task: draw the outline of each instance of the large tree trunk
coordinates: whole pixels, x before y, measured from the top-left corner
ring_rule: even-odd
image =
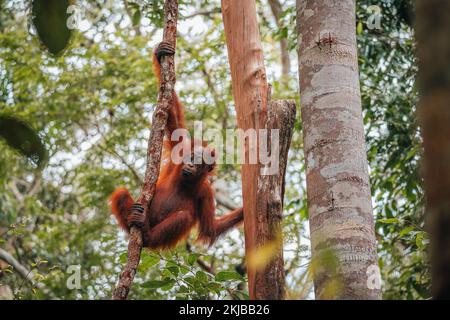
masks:
[[[243,130],[254,129],[258,134],[260,129],[280,129],[279,136],[279,144],[267,144],[272,153],[279,152],[279,170],[276,174],[261,176],[262,165],[259,160],[257,164],[250,164],[248,156],[252,149],[247,141],[245,145],[245,162],[242,167],[242,179],[246,256],[249,292],[250,299],[282,299],[285,293],[284,282],[284,270],[281,228],[282,202],[284,191],[284,177],[288,151],[295,117],[295,103],[286,101],[270,102],[270,87],[267,81],[256,13],[255,0],[222,0],[222,11],[232,79],[233,91],[237,114],[238,127]],[[259,140],[255,146],[256,152],[260,149]],[[272,132],[268,132],[269,138]]]
[[[355,21],[355,0],[297,0],[297,7],[300,87],[306,166],[306,179],[313,263],[312,270],[314,277],[316,299],[380,299],[379,279],[372,279],[379,276],[370,188],[366,155],[361,105],[357,57]]]
[[[419,65],[420,103],[420,113],[424,150],[424,177],[428,220],[431,236],[432,290],[432,296],[436,299],[450,299],[450,144],[450,1],[416,0],[416,6],[418,51]]]

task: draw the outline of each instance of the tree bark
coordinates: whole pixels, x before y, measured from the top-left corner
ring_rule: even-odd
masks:
[[[416,32],[418,43],[420,102],[419,113],[421,123],[424,149],[423,162],[424,185],[426,194],[427,222],[431,237],[432,293],[433,299],[450,299],[450,165],[450,37],[450,2],[437,0],[416,0]]]
[[[256,280],[256,299],[283,299],[285,296],[285,277],[283,253],[282,223],[283,204],[285,184],[285,175],[288,157],[288,153],[292,137],[296,113],[296,106],[294,101],[280,100],[270,102],[266,127],[268,131],[279,130],[279,140],[274,143],[268,139],[267,143],[269,151],[279,153],[279,172],[275,174],[259,176],[257,184],[258,188],[258,194],[261,200],[258,200],[257,210],[256,237],[261,239],[260,246],[272,246],[271,253],[266,266],[257,273]],[[256,251],[257,259],[260,252]],[[247,262],[252,262],[249,258]]]
[[[36,284],[33,278],[34,278],[34,273],[26,268],[9,253],[6,251],[0,248],[0,260],[4,261],[13,267],[16,272],[23,278],[28,281],[34,286],[36,285]]]
[[[312,252],[312,271],[314,276],[315,294],[317,299],[379,299],[381,295],[379,281],[372,282],[371,273],[375,271],[375,277],[379,277],[372,206],[362,117],[356,42],[355,17],[355,0],[297,0],[298,38],[300,87],[306,167],[306,178]]]
[[[164,131],[168,117],[168,113],[172,98],[176,79],[175,72],[174,56],[163,56],[161,60],[161,82],[156,109],[153,114],[152,124],[147,151],[147,163],[143,187],[138,202],[144,205],[145,209],[144,213],[146,216],[155,192],[156,182],[159,176],[162,146],[163,145]],[[120,276],[119,281],[113,293],[112,299],[117,300],[122,300],[126,299],[128,294],[139,264],[143,244],[142,233],[142,229],[133,226],[130,231],[127,262]],[[165,42],[169,42],[175,49],[176,43],[178,8],[178,0],[166,0],[164,6],[164,11],[165,17],[163,38]]]
[[[252,151],[248,141],[241,141],[245,146],[244,163],[242,167],[242,174],[245,240],[249,294],[251,299],[282,299],[284,295],[284,269],[280,223],[282,212],[282,203],[284,174],[289,146],[295,115],[295,105],[291,102],[284,102],[270,103],[270,87],[267,81],[256,13],[256,6],[254,0],[241,1],[237,0],[222,0],[222,9],[228,53],[232,79],[234,100],[236,106],[238,126],[242,130],[254,129],[258,134],[260,129],[283,128],[280,133],[280,146],[268,146],[274,150],[279,147],[280,157],[280,169],[275,176],[261,176],[262,165],[259,161],[255,164],[250,163],[248,155]],[[250,257],[259,258],[258,253],[269,249],[270,254],[264,258],[263,264]],[[259,151],[259,141],[255,145],[256,151]]]

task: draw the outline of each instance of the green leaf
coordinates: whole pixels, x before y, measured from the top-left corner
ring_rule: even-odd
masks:
[[[183,274],[187,274],[190,270],[188,267],[184,266],[180,266],[180,272]]]
[[[196,276],[197,279],[202,282],[206,282],[208,281],[208,277],[206,273],[202,271],[197,271]]]
[[[360,20],[357,25],[357,29],[355,30],[357,30],[357,34],[360,35],[362,34],[363,30],[363,24]]]
[[[397,223],[400,221],[396,218],[390,218],[386,219],[378,219],[377,221],[381,223],[390,224]]]
[[[168,269],[175,277],[178,276],[179,272],[179,267],[177,266],[169,266],[171,267],[167,267],[167,271]]]
[[[416,241],[415,239],[417,247],[422,250],[425,248],[424,240],[425,232],[418,232],[416,235]]]
[[[127,252],[122,252],[119,257],[119,261],[121,264],[125,264],[127,261]]]
[[[215,277],[215,280],[220,282],[227,281],[239,280],[243,280],[241,275],[239,273],[232,271],[220,271],[222,272],[218,272]]]
[[[160,258],[158,255],[152,253],[144,255],[140,264],[140,268],[141,267],[145,269],[151,268],[153,266],[159,263],[160,262]]]
[[[177,293],[175,294],[176,300],[188,300],[189,293]]]
[[[136,10],[134,14],[133,13],[132,22],[133,26],[136,26],[140,24],[141,18],[141,12],[140,10]]]
[[[207,288],[212,291],[213,291],[218,294],[221,292],[222,288],[222,285],[221,287],[220,283],[215,282],[211,282],[207,284]]]
[[[3,138],[10,147],[15,149],[25,156],[35,165],[41,169],[46,163],[48,159],[48,152],[36,131],[28,124],[23,120],[11,115],[4,114],[0,116],[0,137]]]
[[[187,261],[189,265],[193,265],[197,260],[200,256],[200,254],[194,253],[193,253],[188,256]]]
[[[183,293],[185,294],[189,292],[189,288],[187,286],[183,285],[181,285],[178,290],[179,293]]]
[[[167,291],[173,288],[174,284],[175,284],[175,280],[171,280],[169,284],[168,282],[168,284],[161,287],[161,290],[166,291]]]
[[[155,289],[170,286],[168,285],[173,285],[175,282],[176,281],[171,279],[167,279],[165,280],[154,280],[148,281],[142,284],[142,287],[148,289]]]
[[[400,231],[398,237],[400,238],[408,234],[414,230],[414,227],[412,226],[410,226]]]
[[[429,295],[429,290],[424,286],[414,281],[413,280],[412,285],[416,291],[417,291],[421,298],[427,298]]]
[[[70,0],[33,0],[32,7],[32,20],[40,39],[43,44],[53,55],[57,55],[61,54],[68,44],[71,36],[72,31],[68,28],[67,23],[69,16],[67,10],[70,4]]]
[[[186,282],[194,286],[196,285],[198,281],[195,277],[191,276],[187,276],[189,277],[185,277],[184,280]]]
[[[140,10],[140,7],[138,3],[134,2],[129,2],[128,5],[135,10]]]

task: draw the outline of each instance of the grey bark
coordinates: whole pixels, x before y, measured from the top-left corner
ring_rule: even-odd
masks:
[[[317,299],[379,299],[381,295],[378,278],[379,274],[371,197],[365,146],[358,69],[355,22],[355,0],[297,0],[298,38],[298,48],[301,104],[306,164],[306,179],[311,238],[315,292]]]

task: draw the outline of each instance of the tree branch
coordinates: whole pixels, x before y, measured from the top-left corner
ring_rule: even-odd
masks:
[[[183,16],[183,20],[185,20],[198,16],[212,17],[210,16],[216,13],[220,13],[221,12],[220,8],[215,8],[217,9],[209,10],[198,11],[186,16]]]
[[[200,267],[202,269],[214,275],[215,273],[215,271],[212,265],[210,266],[200,258],[197,258],[196,262]],[[190,253],[192,253],[192,247],[191,245],[187,240],[186,245],[186,251]]]
[[[139,26],[133,24],[133,15],[130,9],[128,4],[128,0],[123,0],[123,3],[126,11],[131,23],[132,28],[133,28],[138,36],[141,35],[141,31]]]
[[[0,248],[0,259],[3,260],[14,268],[14,269],[21,277],[30,282],[34,287],[35,283],[33,279],[34,274],[13,257],[11,254],[4,250]]]
[[[134,167],[126,161],[126,159],[122,156],[115,150],[113,149],[109,149],[103,146],[100,143],[96,146],[104,152],[109,154],[117,158],[124,165],[129,169],[134,179],[137,184],[142,184],[143,182],[141,178]]]
[[[285,82],[288,80],[289,74],[291,67],[291,65],[289,53],[288,42],[286,38],[282,38],[280,41],[281,60],[282,66],[282,81]],[[279,0],[268,0],[273,15],[275,19],[276,24],[278,28],[282,28],[283,26],[281,22],[281,15],[283,11],[282,7]]]
[[[163,56],[161,62],[161,82],[156,109],[153,114],[152,127],[150,134],[147,151],[147,163],[143,186],[141,194],[138,200],[145,208],[144,214],[147,215],[149,207],[154,195],[156,184],[159,174],[164,133],[168,117],[168,113],[173,97],[173,91],[175,84],[175,73],[174,56]],[[126,299],[135,275],[140,259],[143,244],[142,233],[142,229],[135,227],[131,227],[128,248],[128,255],[127,262],[120,276],[119,281],[113,293],[112,299],[118,300],[122,300]],[[175,49],[176,43],[176,39],[178,12],[178,0],[166,0],[164,5],[165,23],[163,38],[165,42],[170,43]]]
[[[223,181],[221,180],[215,180],[213,184],[214,191],[215,197],[217,204],[229,210],[234,210],[239,207],[234,203],[234,202],[227,194],[226,186],[225,186]]]
[[[222,121],[222,127],[224,128],[228,128],[227,123],[229,115],[227,106],[224,102],[222,98],[220,98],[220,95],[213,81],[210,73],[207,69],[204,63],[201,63],[199,66],[203,76],[204,80],[205,81],[208,88],[211,93],[213,100],[215,104],[216,108],[220,106],[224,108],[224,111]],[[186,51],[192,55],[194,54],[194,49],[191,47],[187,47]],[[195,54],[199,54],[196,50]]]

